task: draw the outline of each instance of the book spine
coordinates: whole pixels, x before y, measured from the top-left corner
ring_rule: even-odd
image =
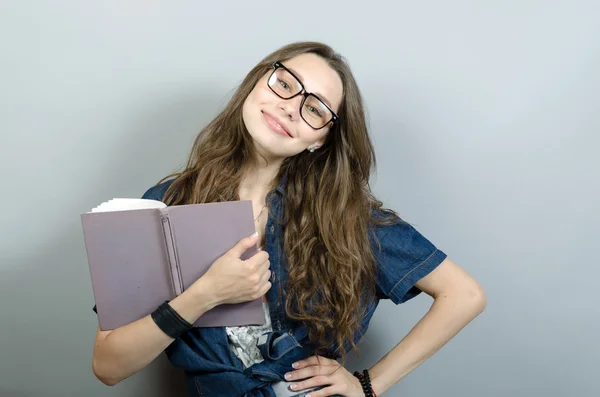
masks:
[[[166,246],[169,265],[169,275],[170,273],[175,296],[179,296],[183,291],[183,286],[180,274],[179,262],[177,257],[176,244],[169,216],[169,210],[168,207],[160,210],[160,215],[162,227],[164,234]]]

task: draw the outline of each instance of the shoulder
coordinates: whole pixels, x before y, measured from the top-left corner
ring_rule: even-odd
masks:
[[[369,229],[371,233],[370,235],[373,241],[379,243],[385,238],[387,234],[393,231],[402,233],[402,230],[406,231],[409,224],[404,221],[395,211],[389,209],[379,208],[380,209],[371,208],[371,221]]]
[[[420,292],[415,287],[416,282],[431,272],[444,261],[447,255],[427,237],[408,222],[399,217],[392,224],[375,227],[373,235],[374,252],[378,266],[378,285],[380,297],[388,298],[397,303],[402,303],[416,296]]]
[[[414,243],[426,244],[428,241],[413,225],[402,218],[394,211],[386,209],[381,209],[377,210],[373,209],[371,215],[374,221],[371,226],[372,237],[375,237],[377,242],[390,244],[402,240],[410,239]],[[387,223],[383,224],[382,222],[387,220]]]
[[[168,188],[172,183],[175,179],[169,179],[169,180],[159,183],[153,186],[146,190],[142,197],[144,199],[148,199],[153,200],[162,201],[165,194]]]

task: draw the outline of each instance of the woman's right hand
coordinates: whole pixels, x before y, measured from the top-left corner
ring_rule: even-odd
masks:
[[[260,251],[250,258],[246,260],[239,259],[246,251],[257,243],[257,233],[240,240],[227,252],[216,260],[209,269],[201,278],[205,281],[204,285],[210,285],[218,304],[232,304],[255,300],[266,294],[271,287],[269,280],[271,275],[269,256],[267,252]]]

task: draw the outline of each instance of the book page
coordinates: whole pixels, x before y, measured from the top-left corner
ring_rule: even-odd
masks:
[[[118,211],[131,210],[142,209],[163,208],[167,207],[166,204],[160,201],[147,199],[135,198],[115,198],[103,203],[96,207],[89,212],[101,212]]]

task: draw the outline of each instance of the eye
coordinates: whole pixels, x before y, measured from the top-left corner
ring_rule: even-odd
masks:
[[[308,105],[307,106],[308,110],[313,114],[319,117],[321,117],[323,116],[322,112],[318,109],[312,106]]]
[[[288,83],[283,80],[279,79],[278,81],[281,87],[284,88],[284,89],[289,91],[290,89],[290,87]]]

